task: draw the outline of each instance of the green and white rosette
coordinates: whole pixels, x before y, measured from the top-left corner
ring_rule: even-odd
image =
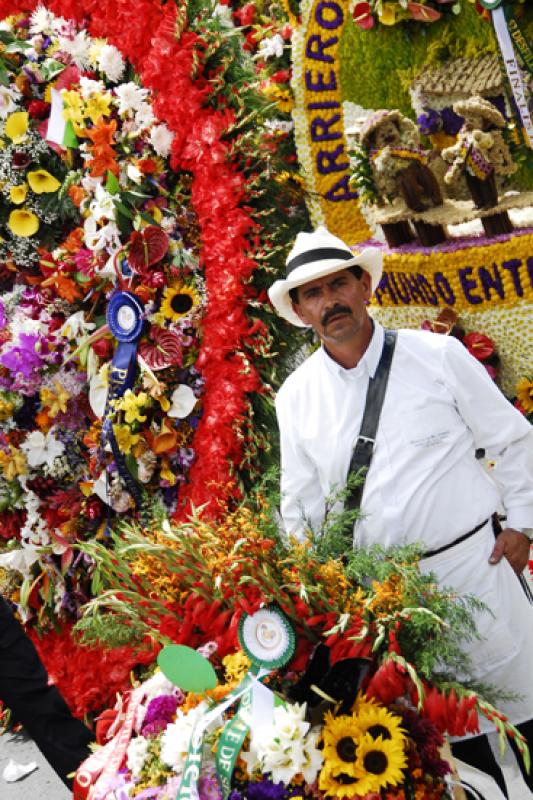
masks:
[[[295,632],[286,616],[276,606],[268,606],[251,615],[245,613],[240,621],[238,631],[239,642],[242,649],[255,667],[273,670],[281,667],[288,663],[294,654],[296,642]]]

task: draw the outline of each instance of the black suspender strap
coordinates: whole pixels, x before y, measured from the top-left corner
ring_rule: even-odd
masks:
[[[353,510],[360,507],[364,487],[364,483],[373,454],[375,439],[386,391],[397,335],[396,331],[386,330],[382,352],[374,377],[370,378],[367,392],[363,417],[360,430],[351,459],[348,473],[348,477],[357,473],[363,468],[362,483],[354,487],[346,499],[344,505],[345,510]]]

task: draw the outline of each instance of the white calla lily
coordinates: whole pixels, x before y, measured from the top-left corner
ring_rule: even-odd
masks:
[[[192,389],[185,384],[181,384],[174,391],[171,398],[171,407],[166,414],[170,417],[182,419],[188,416],[192,411],[196,403],[197,399]]]
[[[108,391],[108,381],[109,363],[104,363],[96,374],[91,377],[89,389],[89,401],[92,411],[98,418],[102,418],[106,407]]]

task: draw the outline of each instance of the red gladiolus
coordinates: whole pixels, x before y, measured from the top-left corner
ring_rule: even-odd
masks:
[[[398,698],[404,695],[408,684],[408,679],[400,674],[395,663],[390,659],[384,661],[370,680],[366,689],[366,693],[368,697],[373,697],[386,705],[393,702]]]
[[[253,21],[255,15],[256,7],[253,2],[249,2],[239,9],[234,12],[233,16],[237,21],[239,25],[245,27],[251,25]]]

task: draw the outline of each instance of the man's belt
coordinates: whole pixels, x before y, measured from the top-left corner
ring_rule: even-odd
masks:
[[[422,557],[427,558],[440,554],[452,548],[466,540],[483,528],[486,525],[490,518],[488,518],[474,528],[451,542],[439,548],[428,551],[425,552]]]

